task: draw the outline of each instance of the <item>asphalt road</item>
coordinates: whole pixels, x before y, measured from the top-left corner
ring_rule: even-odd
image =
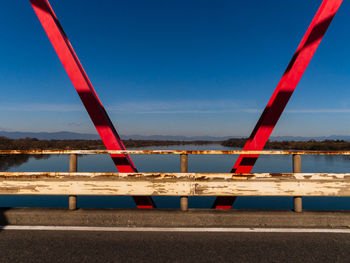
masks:
[[[5,230],[0,232],[0,262],[116,262],[304,262],[350,262],[350,234],[320,233],[215,233],[151,232],[96,232],[74,231],[21,231]]]

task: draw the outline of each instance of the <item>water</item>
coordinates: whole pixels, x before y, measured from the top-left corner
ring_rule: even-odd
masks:
[[[350,171],[350,157],[344,156],[313,156],[302,156],[302,172],[329,172],[344,173]],[[189,155],[188,160],[189,172],[229,172],[238,156],[234,155]],[[130,155],[140,172],[179,172],[179,155]],[[0,207],[67,207],[68,201],[68,197],[62,196],[0,196]],[[56,155],[45,159],[37,159],[31,158],[25,163],[9,168],[8,171],[32,171],[43,172],[48,171],[63,172],[68,171],[69,156],[65,155]],[[232,208],[239,209],[292,209],[294,200],[290,197],[239,197]],[[78,207],[85,208],[128,208],[136,207],[131,197],[78,196]],[[260,156],[252,172],[292,172],[292,157],[283,155],[266,155]],[[322,197],[303,197],[303,208],[315,210],[350,210],[350,198]],[[115,166],[108,155],[87,155],[78,157],[78,171],[87,172],[116,172]],[[142,149],[187,150],[235,150],[238,148],[230,148],[219,145],[178,145],[180,146],[156,147],[147,147]],[[189,197],[189,204],[190,208],[209,208],[216,197]],[[179,208],[179,197],[154,197],[155,202],[159,208]]]

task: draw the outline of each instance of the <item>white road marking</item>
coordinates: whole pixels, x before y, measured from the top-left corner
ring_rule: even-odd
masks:
[[[82,226],[41,226],[19,225],[7,225],[5,226],[0,226],[0,230],[12,230],[47,231],[91,231],[114,232],[223,232],[230,232],[263,233],[337,233],[350,234],[350,229],[340,228],[336,229],[320,228],[223,228],[219,228],[215,227],[211,228],[195,227],[104,227]]]

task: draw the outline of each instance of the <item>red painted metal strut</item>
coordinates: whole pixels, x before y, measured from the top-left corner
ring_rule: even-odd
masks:
[[[105,110],[81,64],[59,22],[52,8],[47,0],[30,0],[31,4],[54,48],[66,71],[81,99],[102,140],[108,150],[125,150],[125,147]],[[111,157],[115,164],[119,172],[138,172],[128,154],[111,154]],[[155,205],[150,197],[139,196],[134,198],[138,208],[153,208]]]
[[[273,94],[243,149],[244,150],[263,150],[264,147],[280,117],[290,98],[313,56],[327,29],[338,10],[343,0],[324,0],[311,23],[289,64]],[[250,173],[259,155],[243,155],[239,156],[231,172],[236,173]],[[213,208],[220,209],[230,209],[235,201],[235,197],[218,197],[214,203]]]

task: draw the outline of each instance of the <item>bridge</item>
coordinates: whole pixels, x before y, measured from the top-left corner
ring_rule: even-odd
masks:
[[[149,195],[172,194],[190,195],[211,194],[217,193],[218,197],[212,207],[219,209],[230,209],[235,201],[234,195],[253,194],[253,192],[245,191],[245,183],[235,178],[233,174],[221,175],[214,179],[210,177],[210,182],[206,179],[194,178],[191,174],[183,175],[181,179],[176,174],[168,175],[143,174],[144,181],[131,181],[133,177],[140,176],[126,149],[95,90],[78,58],[48,0],[30,0],[32,6],[48,37],[72,82],[100,136],[119,172],[117,185],[124,185],[123,190],[119,188],[119,194],[134,194],[134,200],[138,208],[156,208],[155,204]],[[324,0],[317,12],[281,79],[243,149],[247,151],[262,151],[302,76],[318,47],[329,26],[341,5],[342,0]],[[294,189],[301,181],[294,181],[294,186],[291,180],[298,179],[293,175],[269,175],[278,181],[273,183],[260,175],[249,175],[249,182],[257,182],[258,187],[254,191],[260,187],[272,187],[270,195],[286,195],[286,190],[294,194],[313,194]],[[246,154],[242,152],[232,169],[230,173],[249,174],[260,154]],[[101,182],[106,181],[106,174],[99,174],[100,181],[96,179],[96,186],[105,187]],[[323,178],[328,182],[328,177],[321,175],[312,175],[308,183]],[[218,181],[225,181],[229,186],[219,192]],[[296,211],[301,210],[301,199],[296,197]],[[48,180],[50,174],[33,175],[31,176],[40,176],[43,181]],[[176,178],[182,183],[177,185],[172,181],[167,182],[169,177]],[[157,183],[162,184],[162,188],[155,189],[156,184],[151,182],[157,178]],[[73,180],[63,174],[55,176],[62,176],[62,180]],[[279,184],[285,185],[286,189],[276,190]],[[138,185],[140,189],[131,187],[126,188],[131,182],[134,186]],[[182,197],[183,207],[186,207],[186,199]],[[239,190],[232,190],[236,186],[244,187]],[[83,187],[83,183],[74,182],[74,184]],[[66,187],[63,192],[71,191]],[[81,189],[80,195],[87,190]],[[76,175],[83,179],[83,174]],[[288,183],[293,190],[288,190]],[[108,193],[116,193],[110,189]],[[302,179],[306,180],[310,174]],[[163,190],[166,185],[168,190]],[[61,193],[58,188],[56,193]],[[140,195],[142,191],[145,195]],[[47,187],[51,189],[52,185]]]
[[[48,0],[29,0],[36,14],[104,144],[107,150],[84,151],[48,150],[22,150],[0,151],[0,155],[17,154],[70,154],[69,172],[0,172],[0,195],[69,195],[69,209],[4,208],[0,210],[1,230],[21,230],[16,232],[6,231],[1,232],[0,246],[5,253],[1,260],[12,262],[19,261],[78,261],[137,261],[142,262],[146,259],[156,261],[167,259],[173,261],[192,261],[210,262],[214,259],[224,261],[233,260],[253,262],[260,258],[262,262],[281,261],[302,262],[306,260],[323,261],[344,261],[349,255],[350,214],[346,212],[302,211],[302,196],[350,196],[350,173],[301,173],[301,155],[350,155],[350,152],[292,151],[262,151],[341,4],[343,0],[323,0],[309,27],[301,41],[242,151],[131,151],[126,149],[66,35]],[[294,196],[294,211],[243,211],[231,210],[232,205],[238,196]],[[189,154],[240,154],[230,173],[188,173],[188,158]],[[129,154],[180,154],[180,173],[139,173]],[[131,195],[139,209],[129,210],[91,210],[77,209],[77,199],[82,195]],[[284,154],[292,156],[293,173],[251,173],[257,158],[263,154],[277,155]],[[109,154],[119,172],[113,173],[78,172],[78,156],[84,154]],[[188,196],[218,196],[212,208],[205,211],[188,208]],[[158,210],[151,196],[179,196],[179,210]],[[52,251],[48,255],[42,251]]]

